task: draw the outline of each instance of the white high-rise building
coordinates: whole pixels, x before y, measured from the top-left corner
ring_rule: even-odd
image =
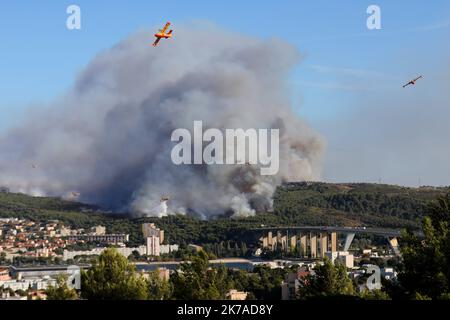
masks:
[[[160,238],[156,236],[150,236],[146,238],[147,242],[146,244],[147,248],[147,255],[152,256],[160,256]]]
[[[326,252],[326,257],[333,263],[337,260],[339,261],[348,268],[353,268],[354,266],[354,256],[348,252],[346,251],[341,251],[337,252]]]
[[[153,223],[145,223],[143,224],[142,225],[142,229],[143,237],[146,238],[150,237],[151,236],[155,236],[159,238],[161,245],[164,241],[164,231],[156,227],[157,226]]]

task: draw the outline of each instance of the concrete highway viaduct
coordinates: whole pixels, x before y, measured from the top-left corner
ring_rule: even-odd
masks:
[[[376,235],[386,238],[391,248],[396,255],[400,255],[398,240],[401,236],[401,230],[395,230],[376,228],[354,227],[340,227],[318,226],[293,226],[289,227],[263,227],[254,229],[254,231],[264,233],[260,239],[263,247],[273,250],[279,247],[283,250],[300,246],[303,257],[316,258],[324,258],[326,252],[338,252],[338,235],[345,235],[345,243],[342,251],[348,251],[353,240],[356,234]]]

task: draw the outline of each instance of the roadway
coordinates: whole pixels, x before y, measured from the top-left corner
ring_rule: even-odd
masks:
[[[401,237],[403,231],[399,229],[367,228],[363,227],[343,227],[321,226],[291,226],[289,227],[264,227],[252,229],[254,231],[263,231],[267,232],[276,230],[277,231],[281,231],[285,230],[289,231],[324,232],[330,233],[335,232],[343,234],[370,234],[387,237]]]

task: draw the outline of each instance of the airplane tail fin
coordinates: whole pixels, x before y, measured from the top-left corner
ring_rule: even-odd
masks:
[[[172,34],[173,30],[171,30],[167,33],[170,35]]]

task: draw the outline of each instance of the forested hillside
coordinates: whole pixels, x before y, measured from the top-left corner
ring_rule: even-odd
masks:
[[[39,198],[4,192],[0,194],[0,217],[15,217],[39,220],[58,220],[74,228],[87,228],[97,225],[105,225],[109,233],[127,233],[131,235],[131,245],[143,243],[140,226],[143,222],[154,222],[166,232],[166,239],[172,243],[193,243],[202,244],[226,241],[239,242],[252,242],[256,235],[248,230],[262,226],[317,225],[340,226],[372,226],[392,228],[418,227],[425,207],[430,201],[447,192],[448,188],[421,188],[417,189],[386,185],[367,184],[291,183],[279,187],[274,197],[274,212],[258,214],[252,217],[235,219],[227,217],[219,217],[208,221],[186,216],[170,216],[162,219],[154,218],[133,218],[125,214],[103,213],[98,207],[52,198]]]
[[[274,197],[275,203],[275,214],[294,217],[302,214],[314,212],[318,215],[335,216],[341,224],[376,226],[398,228],[409,226],[418,226],[425,208],[430,201],[447,192],[449,188],[436,188],[432,187],[410,188],[389,185],[373,184],[344,184],[310,183],[290,183],[278,188]]]

